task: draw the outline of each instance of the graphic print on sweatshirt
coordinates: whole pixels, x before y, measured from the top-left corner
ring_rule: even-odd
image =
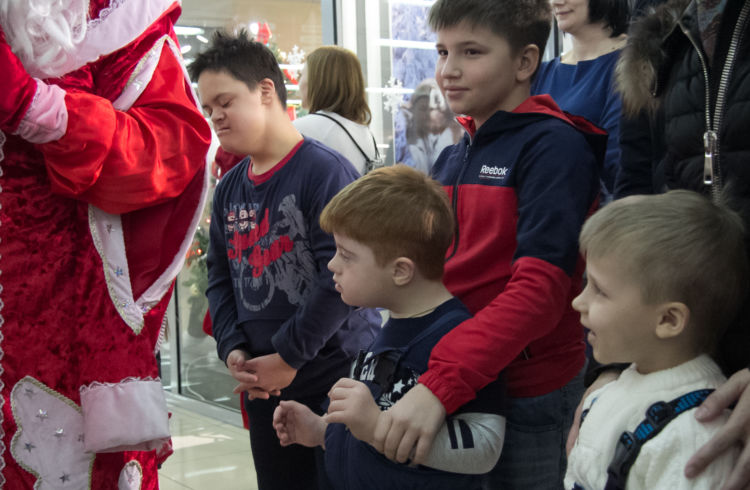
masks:
[[[297,207],[295,195],[288,195],[282,199],[277,210],[261,209],[254,203],[230,201],[224,212],[228,263],[232,269],[233,285],[244,307],[253,312],[260,311],[273,301],[278,291],[286,293],[289,303],[298,306],[303,304],[313,285],[316,272],[314,257],[308,241],[303,212]]]
[[[367,352],[362,363],[362,368],[357,380],[364,382],[369,385],[378,384],[376,380],[390,379],[390,386],[379,386],[375,389],[382,390],[376,398],[376,403],[382,411],[388,410],[412,388],[417,384],[420,373],[399,364],[395,366],[385,356],[386,353],[376,355],[371,352]]]

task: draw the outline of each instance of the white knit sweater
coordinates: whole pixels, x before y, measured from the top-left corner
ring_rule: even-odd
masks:
[[[584,409],[590,408],[569,458],[564,488],[572,488],[575,482],[587,490],[599,490],[604,488],[607,478],[607,468],[612,458],[619,436],[626,430],[633,431],[644,418],[648,407],[658,401],[668,402],[694,390],[718,387],[726,380],[717,365],[708,356],[703,355],[679,366],[645,375],[639,374],[634,365],[625,370],[617,380],[592,393],[584,402]],[[684,467],[691,456],[716,433],[729,416],[728,410],[716,421],[706,424],[699,423],[694,416],[693,409],[674,419],[655,437],[643,445],[638,457],[630,471],[627,483],[627,490],[701,489],[716,490],[733,468],[740,450],[730,450],[708,467],[700,477],[690,480],[684,476]]]

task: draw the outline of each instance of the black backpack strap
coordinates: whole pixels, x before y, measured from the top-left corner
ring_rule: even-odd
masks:
[[[627,431],[622,433],[618,441],[614,456],[608,468],[608,479],[604,490],[625,490],[629,472],[644,444],[663,430],[666,425],[682,413],[699,405],[706,399],[713,389],[703,389],[688,393],[667,403],[663,401],[657,402],[650,406],[646,412],[646,417],[636,428],[633,432]]]
[[[366,163],[365,174],[374,168],[374,164],[380,159],[380,155],[374,135],[370,132],[375,151],[375,156],[371,159],[358,144],[351,134],[340,121],[326,114],[318,112],[310,114],[312,115],[316,115],[327,118],[335,123],[344,131],[355,146],[365,159]]]
[[[377,360],[377,364],[375,368],[373,382],[380,386],[385,393],[392,389],[395,375],[402,358],[412,347],[420,342],[427,337],[443,329],[447,325],[465,314],[460,310],[452,310],[441,317],[427,328],[416,335],[405,345],[399,348],[388,350],[374,356]],[[365,354],[361,352],[353,370],[354,379],[359,379],[362,372],[365,359]]]

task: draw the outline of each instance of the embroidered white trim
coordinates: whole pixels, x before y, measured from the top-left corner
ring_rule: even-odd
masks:
[[[149,376],[145,377],[128,377],[123,379],[117,383],[113,383],[94,381],[88,385],[84,385],[79,388],[79,393],[82,394],[92,389],[103,387],[113,387],[129,383],[140,382],[146,381],[147,382],[151,382],[156,381],[161,382],[161,378],[157,377],[155,378]]]
[[[95,454],[84,452],[83,418],[81,409],[76,403],[30,376],[26,376],[16,383],[10,394],[11,406],[17,429],[12,438],[10,452],[19,465],[37,478],[34,488],[57,488],[56,482],[64,482],[71,488],[90,489],[91,476]]]
[[[154,350],[154,355],[157,355],[159,352],[161,347],[166,339],[166,333],[168,326],[168,316],[166,313],[163,318],[162,323],[157,341]]]
[[[142,490],[143,471],[140,463],[135,460],[131,460],[122,468],[118,481],[118,490]]]

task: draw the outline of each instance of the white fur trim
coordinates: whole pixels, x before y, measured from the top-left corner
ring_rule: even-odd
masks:
[[[164,439],[169,437],[168,413],[162,386],[160,380],[146,379],[128,379],[116,384],[95,383],[80,389],[83,416],[84,446],[88,452],[116,452],[134,450],[148,451],[160,447]]]

